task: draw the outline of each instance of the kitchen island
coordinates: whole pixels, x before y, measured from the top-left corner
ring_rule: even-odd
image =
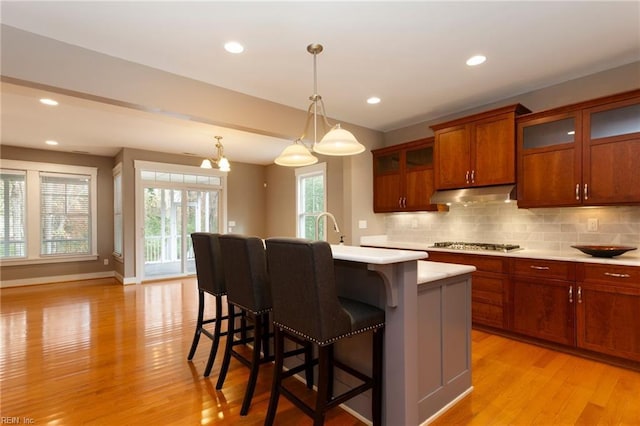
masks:
[[[471,391],[471,273],[476,269],[472,266],[456,265],[424,261],[428,253],[416,251],[332,245],[338,289],[341,296],[357,299],[385,309],[386,318],[384,364],[383,417],[385,425],[418,425],[434,417]],[[344,340],[336,348],[336,357],[361,367],[364,372],[370,371],[370,342],[371,336],[367,334]],[[359,417],[367,420],[371,418],[369,393],[365,393],[347,402],[345,407]],[[337,393],[357,383],[336,372],[335,386]]]

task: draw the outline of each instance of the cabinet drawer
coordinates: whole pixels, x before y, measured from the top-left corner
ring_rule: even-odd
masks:
[[[575,281],[575,264],[570,262],[541,260],[537,259],[513,259],[512,266],[512,273],[515,275],[529,277],[538,277],[548,279],[557,279],[571,281]]]
[[[447,263],[454,263],[475,266],[477,271],[485,272],[504,273],[508,273],[508,258],[504,257],[480,255],[459,254],[455,253],[429,251],[429,260]]]
[[[579,265],[579,281],[585,282],[602,283],[621,285],[634,285],[640,287],[640,267],[627,266],[604,264],[595,264],[586,263]]]
[[[474,323],[477,323],[491,326],[501,328],[504,326],[503,315],[503,308],[499,306],[489,304],[479,303],[474,302],[472,305],[472,319]]]

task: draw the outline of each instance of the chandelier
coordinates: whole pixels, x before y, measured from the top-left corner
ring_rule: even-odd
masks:
[[[279,156],[274,160],[275,164],[283,166],[296,167],[310,165],[317,162],[318,158],[313,155],[311,151],[321,154],[333,156],[343,156],[359,154],[365,150],[364,146],[360,144],[352,133],[342,128],[339,123],[334,126],[330,125],[327,119],[323,99],[317,92],[317,55],[322,52],[323,46],[319,44],[311,44],[307,46],[307,51],[313,55],[314,94],[309,97],[311,103],[308,108],[306,120],[302,135],[296,139],[294,143],[285,148]],[[307,134],[311,118],[313,118],[313,143],[308,147],[304,140]],[[331,129],[317,142],[318,130],[318,118],[321,118],[323,124],[326,129]]]
[[[224,155],[224,147],[221,142],[222,136],[213,136],[217,141],[215,145],[217,152],[217,158],[205,158],[202,162],[200,166],[202,168],[210,169],[214,167],[218,168],[221,171],[226,172],[230,172],[230,164],[228,160]]]

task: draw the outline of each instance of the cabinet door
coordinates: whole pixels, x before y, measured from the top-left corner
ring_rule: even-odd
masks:
[[[404,206],[406,211],[429,210],[437,210],[437,206],[430,203],[430,198],[433,194],[435,186],[434,183],[433,158],[433,144],[428,145],[405,150],[405,195]]]
[[[435,173],[435,179],[436,189],[447,189],[467,187],[470,182],[470,178],[471,168],[470,130],[468,125],[462,125],[440,130],[436,132],[435,141],[436,166]]]
[[[518,277],[512,279],[512,296],[513,318],[512,322],[513,331],[530,336],[571,346],[575,346],[574,317],[575,313],[574,296],[575,290],[573,285],[565,281]]]
[[[387,212],[400,210],[401,204],[401,151],[397,151],[380,155],[374,154],[374,212]]]
[[[581,283],[578,288],[580,292],[577,305],[577,343],[578,347],[632,360],[640,361],[640,323],[637,316],[640,311],[640,285],[633,287],[616,287],[610,284],[603,284]]]
[[[582,204],[582,157],[579,143],[581,130],[581,117],[574,112],[525,122],[518,122],[518,207],[534,207],[573,206]]]
[[[515,132],[515,120],[513,114],[507,114],[476,122],[473,126],[473,132],[471,149],[472,171],[470,179],[472,186],[480,186],[515,183],[516,177],[515,173],[516,155]]]
[[[584,182],[584,204],[591,204],[600,205],[605,204],[640,203],[640,99],[631,99],[584,110],[584,140],[583,144]]]
[[[505,328],[504,290],[507,280],[502,274],[496,274],[481,272],[474,272],[472,275],[472,319],[473,323],[485,325],[498,328]]]

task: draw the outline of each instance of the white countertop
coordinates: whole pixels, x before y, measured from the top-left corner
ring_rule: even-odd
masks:
[[[418,284],[422,284],[460,275],[474,272],[476,269],[474,266],[453,264],[429,261],[422,261],[418,261]]]
[[[443,252],[512,257],[541,259],[593,263],[627,266],[640,266],[640,249],[628,252],[622,255],[611,258],[603,258],[593,257],[580,252],[576,249],[570,248],[561,251],[526,249],[519,250],[506,253],[502,252],[483,250],[457,250],[441,248],[433,248],[431,243],[422,243],[395,241],[390,241],[384,236],[377,236],[361,237],[361,245],[403,249],[405,250],[438,251]]]
[[[390,264],[423,259],[427,258],[428,254],[424,251],[414,251],[421,249],[407,250],[401,250],[393,248],[378,248],[354,246],[342,245],[331,245],[333,256],[334,259],[352,261],[373,264]]]

